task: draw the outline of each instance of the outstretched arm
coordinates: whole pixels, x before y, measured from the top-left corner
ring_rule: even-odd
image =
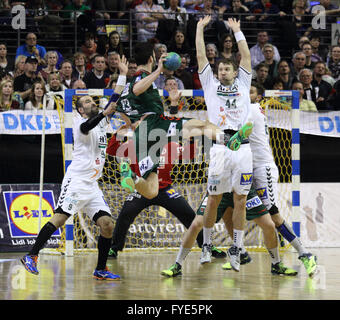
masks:
[[[240,26],[240,22],[233,18],[229,18],[228,20],[228,24],[234,33],[235,38],[237,42],[238,47],[241,57],[240,64],[246,71],[250,72],[252,71],[251,66],[251,57],[249,48],[246,40],[241,30]]]
[[[195,38],[196,44],[196,50],[198,66],[198,72],[201,72],[208,62],[207,55],[206,57],[206,52],[204,38],[204,29],[206,25],[208,25],[211,19],[211,16],[204,16],[206,17],[200,19],[197,24],[196,31],[196,40]]]

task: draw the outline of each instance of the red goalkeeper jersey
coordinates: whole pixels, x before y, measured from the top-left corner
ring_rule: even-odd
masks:
[[[193,159],[195,155],[196,151],[195,144],[191,143],[183,147],[179,144],[175,142],[170,142],[166,145],[165,145],[161,153],[160,160],[160,164],[158,168],[159,189],[163,189],[172,184],[171,172],[173,165],[173,161],[180,159]],[[140,175],[139,167],[136,160],[135,149],[132,139],[124,143],[121,142],[116,139],[116,135],[113,135],[111,139],[109,140],[106,152],[111,156],[124,157],[128,157],[131,161],[130,166],[132,171],[136,173],[139,177]]]

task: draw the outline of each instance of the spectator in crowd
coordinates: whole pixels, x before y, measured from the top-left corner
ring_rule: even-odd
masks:
[[[158,43],[154,45],[154,49],[156,61],[156,65],[158,65],[158,61],[162,54],[164,54],[168,52],[167,47],[166,45],[161,43]]]
[[[109,1],[99,0],[87,0],[86,4],[93,10],[96,11],[96,18],[100,19],[104,19],[109,20],[110,18],[110,13],[106,11],[112,11],[110,10],[107,5]],[[110,2],[119,3],[124,1],[112,1]],[[120,15],[117,17],[119,18],[122,16]],[[113,11],[115,11],[115,10],[111,10]],[[100,11],[102,12],[97,12]]]
[[[187,64],[187,59],[186,55],[182,55],[184,54],[180,55],[181,59],[181,64],[179,68],[174,72],[174,76],[182,81],[185,89],[193,89],[193,81],[191,73],[186,70]]]
[[[0,112],[2,112],[15,109],[20,109],[20,104],[14,97],[13,92],[14,94],[13,86],[13,82],[10,80],[2,80],[0,83]]]
[[[263,49],[264,45],[268,43],[268,39],[269,40],[267,31],[260,30],[257,34],[257,44],[250,48],[252,69],[253,68],[258,64],[264,60],[265,58],[263,54]],[[280,61],[280,55],[278,50],[273,44],[274,52],[274,60],[279,61]]]
[[[47,110],[53,110],[54,108],[54,103],[53,99],[49,97],[46,93],[47,93],[46,88],[44,83],[40,81],[38,81],[33,84],[32,89],[29,95],[28,100],[25,104],[25,110],[35,110],[42,109],[44,103]]]
[[[116,87],[117,82],[119,74],[112,74],[110,77],[110,79],[106,87],[108,89],[113,89],[113,91]]]
[[[107,85],[110,79],[110,74],[106,71],[105,70],[106,67],[105,58],[103,55],[97,55],[92,59],[93,68],[91,71],[87,71],[83,79],[85,83],[87,88],[91,89],[93,88],[102,89],[106,88]]]
[[[203,0],[180,0],[180,7],[185,8],[188,13],[194,13],[198,11],[196,10],[203,9]]]
[[[320,83],[322,82],[321,86],[316,83],[314,87],[312,83],[313,79],[313,72],[309,69],[305,68],[300,71],[299,76],[299,80],[302,82],[304,90],[304,98],[314,102],[318,110],[318,111],[325,110],[330,110],[330,106],[328,102],[332,88],[327,82],[323,82],[322,79]]]
[[[58,55],[56,51],[49,51],[45,54],[44,59],[47,64],[46,68],[44,68],[40,71],[43,78],[46,83],[47,81],[48,76],[51,72],[55,72],[58,71],[57,67],[56,67],[58,59]]]
[[[162,6],[154,4],[152,0],[144,0],[142,4],[135,6],[135,14],[137,31],[137,35],[138,41],[143,42],[155,37],[158,26],[159,20],[164,19],[164,10]]]
[[[73,83],[76,79],[72,77],[73,68],[72,70],[72,64],[70,60],[64,60],[61,65],[60,72],[62,83],[65,87],[69,89],[72,88]]]
[[[79,79],[77,80],[73,83],[72,89],[87,89],[86,86],[85,82],[83,80]]]
[[[128,67],[127,78],[127,82],[129,82],[132,78],[136,72],[137,70],[137,64],[135,59],[134,58],[130,58],[128,61]]]
[[[25,103],[28,97],[28,96],[31,92],[31,88],[33,84],[37,79],[38,74],[37,73],[38,60],[37,60],[35,56],[31,56],[26,58],[24,69],[24,73],[18,77],[14,78],[14,91],[19,93],[22,99],[23,99]],[[41,79],[43,81],[42,76]]]
[[[20,55],[16,57],[14,67],[14,71],[12,72],[13,78],[15,78],[24,73],[25,65],[25,64],[27,57],[23,55]]]
[[[60,92],[65,90],[66,88],[64,84],[62,84],[61,80],[61,76],[58,70],[57,72],[52,72],[48,74],[46,89],[47,92]]]
[[[245,35],[247,36],[249,35],[249,31],[247,30],[251,30],[252,25],[253,24],[246,21],[248,21],[250,16],[246,14],[250,12],[248,7],[242,4],[241,0],[232,0],[230,5],[226,5],[226,3],[225,2],[222,6],[218,6],[218,10],[220,15],[223,14],[222,17],[224,21],[227,21],[229,17],[230,18],[234,18],[241,21],[242,28],[245,30]]]
[[[167,78],[172,77],[176,80],[178,87],[179,90],[183,90],[184,88],[183,82],[179,79],[176,77],[174,77],[174,71],[169,70],[165,68],[164,67],[164,72],[160,74],[158,78],[154,82],[157,88],[162,89],[164,89],[165,85],[165,82]]]
[[[321,13],[320,12],[319,10],[315,10],[314,12],[313,8],[314,6],[321,5],[323,8],[323,15],[325,16],[326,22],[325,29],[322,31],[331,31],[331,26],[332,24],[337,22],[337,16],[340,12],[339,8],[337,5],[333,4],[331,0],[321,0],[317,2],[312,6],[313,15],[315,16]]]
[[[83,3],[86,1],[82,0],[70,0],[63,9],[65,12],[64,11],[63,16],[65,19],[69,19],[71,23],[73,23],[75,19],[76,17],[76,19],[86,12],[85,11],[91,10],[91,8]]]
[[[82,46],[81,47],[81,51],[86,57],[86,64],[88,64],[97,53],[97,45],[95,41],[95,37],[94,34],[90,33],[86,33],[85,38],[85,40]],[[87,70],[91,67],[87,66],[86,67]]]
[[[292,86],[292,90],[296,90],[299,91],[299,109],[302,111],[309,111],[316,112],[318,111],[314,102],[310,100],[307,100],[303,98],[304,94],[304,90],[302,82],[295,80]]]
[[[339,80],[334,84],[333,88],[335,92],[334,96],[331,99],[331,104],[333,108],[333,110],[338,111],[340,110],[340,80]]]
[[[276,80],[281,80],[283,84],[283,90],[291,90],[292,85],[294,77],[291,74],[289,65],[287,61],[282,59],[279,63],[278,66],[278,75],[277,79],[275,79],[274,83],[278,81]]]
[[[311,58],[312,54],[312,47],[310,43],[309,42],[305,42],[302,46],[302,51],[305,55],[306,59],[305,68],[307,68],[313,70],[315,65]]]
[[[184,31],[181,29],[177,29],[174,33],[170,42],[168,46],[168,51],[171,52],[175,52],[179,54],[179,55],[184,54],[192,55],[192,50],[186,40],[186,37]]]
[[[37,60],[39,65],[44,65],[46,64],[43,58],[45,56],[46,52],[46,48],[37,44],[37,38],[36,34],[32,33],[28,33],[26,36],[25,40],[26,44],[19,46],[16,51],[16,57],[20,56],[18,55],[23,55],[27,57],[31,56],[35,56]]]
[[[160,42],[168,44],[175,33],[176,29],[182,29],[184,35],[185,33],[188,16],[186,13],[186,9],[178,6],[180,0],[169,0],[169,8],[165,9],[166,14],[164,15],[164,19],[160,20],[157,28],[156,37]]]
[[[206,45],[206,55],[210,65],[213,71],[215,70],[215,66],[218,58],[218,51],[216,45],[213,43],[209,43],[207,44]]]
[[[86,56],[84,53],[80,52],[76,52],[73,56],[73,65],[72,78],[79,79],[83,79],[84,75],[85,77],[86,69]]]
[[[269,80],[273,80],[276,76],[277,78],[278,73],[277,68],[278,70],[278,61],[274,60],[274,46],[268,43],[264,45],[263,49],[264,61],[261,62],[265,63],[268,67],[268,74]]]
[[[175,78],[174,77],[170,77],[165,80],[165,85],[163,89],[167,91],[169,95],[169,99],[165,99],[164,103],[164,107],[165,111],[168,111],[171,115],[176,114],[184,108],[182,107],[186,104],[186,100],[181,94],[178,90],[178,84]]]
[[[119,75],[119,70],[118,66],[120,61],[120,56],[118,52],[112,51],[114,52],[109,52],[108,55],[107,63],[108,65],[106,69],[106,72],[110,75],[116,74]]]
[[[340,79],[340,45],[336,45],[332,47],[330,51],[330,58],[328,59],[327,66],[332,76],[336,81]]]
[[[126,57],[126,51],[122,42],[121,41],[121,37],[118,31],[111,31],[109,35],[109,40],[108,44],[109,44],[107,52],[115,52],[119,53],[120,56],[125,55]]]
[[[280,11],[278,7],[269,0],[262,0],[255,4],[252,8],[252,13],[256,13],[258,15],[256,16],[250,16],[252,21],[257,21],[256,27],[259,29],[268,29],[272,28],[273,24],[275,21],[275,19],[277,19],[275,15],[279,13]]]
[[[290,67],[290,71],[293,78],[296,78],[301,70],[305,68],[306,61],[306,57],[304,53],[301,51],[294,53],[292,60],[292,63]]]
[[[8,57],[7,53],[7,46],[5,43],[1,43],[0,41],[0,72],[12,72],[14,69],[14,64],[12,59]]]
[[[262,62],[256,66],[255,69],[256,73],[255,76],[256,82],[262,86],[266,89],[271,89],[272,85],[271,78],[270,80],[269,73],[269,69],[267,65],[263,62]]]
[[[327,49],[321,47],[321,39],[320,35],[315,32],[313,33],[312,33],[310,37],[310,41],[312,48],[312,54],[311,58],[312,62],[316,62],[321,60],[326,62],[327,54]]]
[[[309,43],[310,41],[308,37],[307,36],[303,36],[301,37],[300,37],[298,41],[298,45],[300,49],[301,51],[302,49],[302,47],[304,43]]]
[[[229,34],[224,34],[221,38],[220,42],[220,46],[219,57],[222,58],[227,59],[231,59],[236,62],[236,53],[238,50],[236,46],[235,47],[235,43],[233,35]]]
[[[273,82],[273,90],[284,90],[284,83],[281,79],[277,78],[275,78]]]

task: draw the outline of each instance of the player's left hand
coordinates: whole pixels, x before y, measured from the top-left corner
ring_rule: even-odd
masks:
[[[119,56],[118,61],[118,66],[120,73],[120,75],[127,75],[128,70],[128,66],[129,64],[125,56],[123,54],[121,58]]]
[[[233,18],[228,18],[228,19],[227,23],[234,33],[239,31],[241,30],[240,25],[240,20],[237,20]]]

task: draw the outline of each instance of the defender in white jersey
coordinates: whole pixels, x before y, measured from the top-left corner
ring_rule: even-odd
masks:
[[[231,137],[246,124],[244,131],[251,132],[252,125],[250,121],[250,100],[249,93],[251,82],[251,61],[249,49],[245,38],[240,29],[240,22],[233,19],[228,19],[229,27],[233,30],[241,57],[239,69],[232,60],[224,59],[219,61],[217,67],[218,79],[215,78],[206,55],[204,40],[204,28],[211,20],[211,16],[206,16],[198,21],[196,35],[196,47],[198,66],[198,71],[203,90],[208,113],[209,121],[216,125],[224,131],[224,138]],[[233,220],[234,232],[233,236],[234,244],[227,252],[233,269],[239,272],[240,260],[240,250],[242,245],[246,211],[246,198],[252,182],[252,155],[248,140],[244,140],[237,152],[233,151],[220,144],[216,144],[211,148],[208,175],[208,190],[209,194],[206,212],[204,216],[204,244],[202,250],[201,263],[211,262],[211,235],[216,218],[218,206],[224,193],[233,191],[234,205]]]
[[[263,87],[256,83],[252,83],[250,90],[250,96],[252,104],[251,107],[253,123],[253,130],[249,138],[250,145],[253,157],[253,183],[263,204],[267,207],[276,228],[284,238],[292,244],[299,254],[299,258],[304,265],[310,277],[314,275],[316,268],[316,257],[307,251],[302,244],[300,240],[289,225],[280,214],[278,208],[278,184],[279,174],[278,169],[275,163],[271,148],[269,142],[269,134],[266,115],[258,102],[260,101],[264,92]]]

